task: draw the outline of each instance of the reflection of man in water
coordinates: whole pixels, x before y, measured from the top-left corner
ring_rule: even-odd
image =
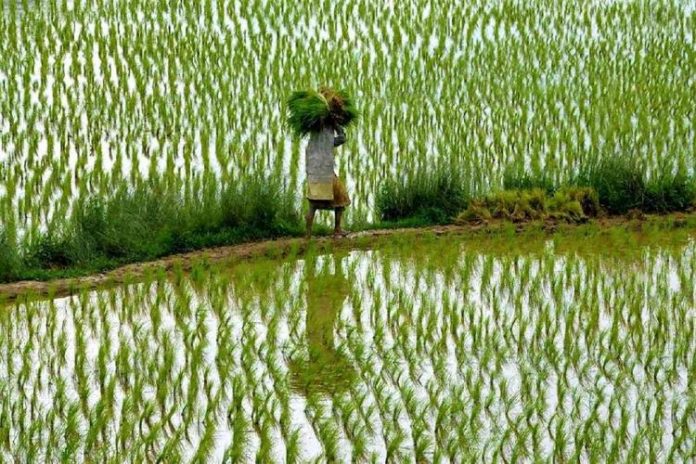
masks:
[[[306,327],[308,351],[308,359],[299,359],[291,364],[292,378],[294,385],[308,393],[335,393],[349,388],[355,375],[350,360],[337,351],[334,339],[334,332],[342,307],[350,292],[350,286],[343,274],[340,256],[334,256],[335,271],[331,272],[330,263],[324,262],[320,269],[316,271],[316,261],[312,259],[307,261],[307,312]]]

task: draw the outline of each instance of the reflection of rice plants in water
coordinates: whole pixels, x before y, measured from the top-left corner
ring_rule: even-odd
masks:
[[[373,250],[277,260],[266,258],[228,268],[197,263],[188,276],[175,270],[171,276],[155,272],[142,282],[55,300],[17,302],[0,312],[0,428],[2,461],[51,462],[101,461],[231,462],[398,462],[523,461],[529,459],[600,462],[687,462],[694,451],[694,326],[696,253],[693,231],[645,232],[599,231],[588,226],[571,237],[525,235],[522,241],[504,236],[437,239],[426,237],[397,240]]]

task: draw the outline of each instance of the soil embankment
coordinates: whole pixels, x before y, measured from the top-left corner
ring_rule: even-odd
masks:
[[[369,248],[394,236],[431,236],[499,233],[504,231],[522,233],[529,230],[542,231],[551,234],[588,226],[553,222],[532,222],[513,224],[508,221],[498,220],[478,224],[438,226],[419,228],[369,230],[353,233],[344,238],[320,237],[309,240],[301,238],[288,238],[221,247],[174,255],[148,262],[130,264],[111,271],[88,276],[44,281],[22,281],[0,285],[0,302],[10,302],[25,297],[63,297],[85,290],[137,282],[147,274],[155,272],[181,270],[185,272],[191,269],[194,263],[204,261],[210,263],[235,262],[270,256],[279,257],[305,253],[310,247],[321,250]],[[658,216],[626,217],[610,217],[590,221],[589,226],[602,228],[623,227],[634,229],[650,226],[660,228],[688,227],[696,229],[696,213]]]

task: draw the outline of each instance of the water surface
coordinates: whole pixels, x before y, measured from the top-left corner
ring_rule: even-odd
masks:
[[[656,234],[616,232],[551,238],[531,235],[524,240],[504,237],[394,239],[392,243],[369,249],[280,260],[264,259],[229,267],[196,266],[191,275],[153,276],[142,283],[50,301],[14,304],[0,312],[0,414],[8,419],[0,449],[3,459],[54,461],[61,456],[71,461],[123,459],[137,461],[156,459],[218,462],[236,457],[242,462],[277,462],[303,460],[406,462],[508,459],[512,462],[532,456],[548,459],[612,460],[686,460],[696,445],[693,412],[694,397],[696,244],[692,232],[679,231]]]

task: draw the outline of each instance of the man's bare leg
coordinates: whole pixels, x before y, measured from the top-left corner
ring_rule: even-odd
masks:
[[[310,202],[309,209],[309,210],[306,217],[306,238],[311,238],[312,231],[314,219],[315,217],[316,209]]]
[[[341,223],[344,210],[344,208],[335,208],[335,221],[334,236],[340,236],[345,235],[341,227]]]

